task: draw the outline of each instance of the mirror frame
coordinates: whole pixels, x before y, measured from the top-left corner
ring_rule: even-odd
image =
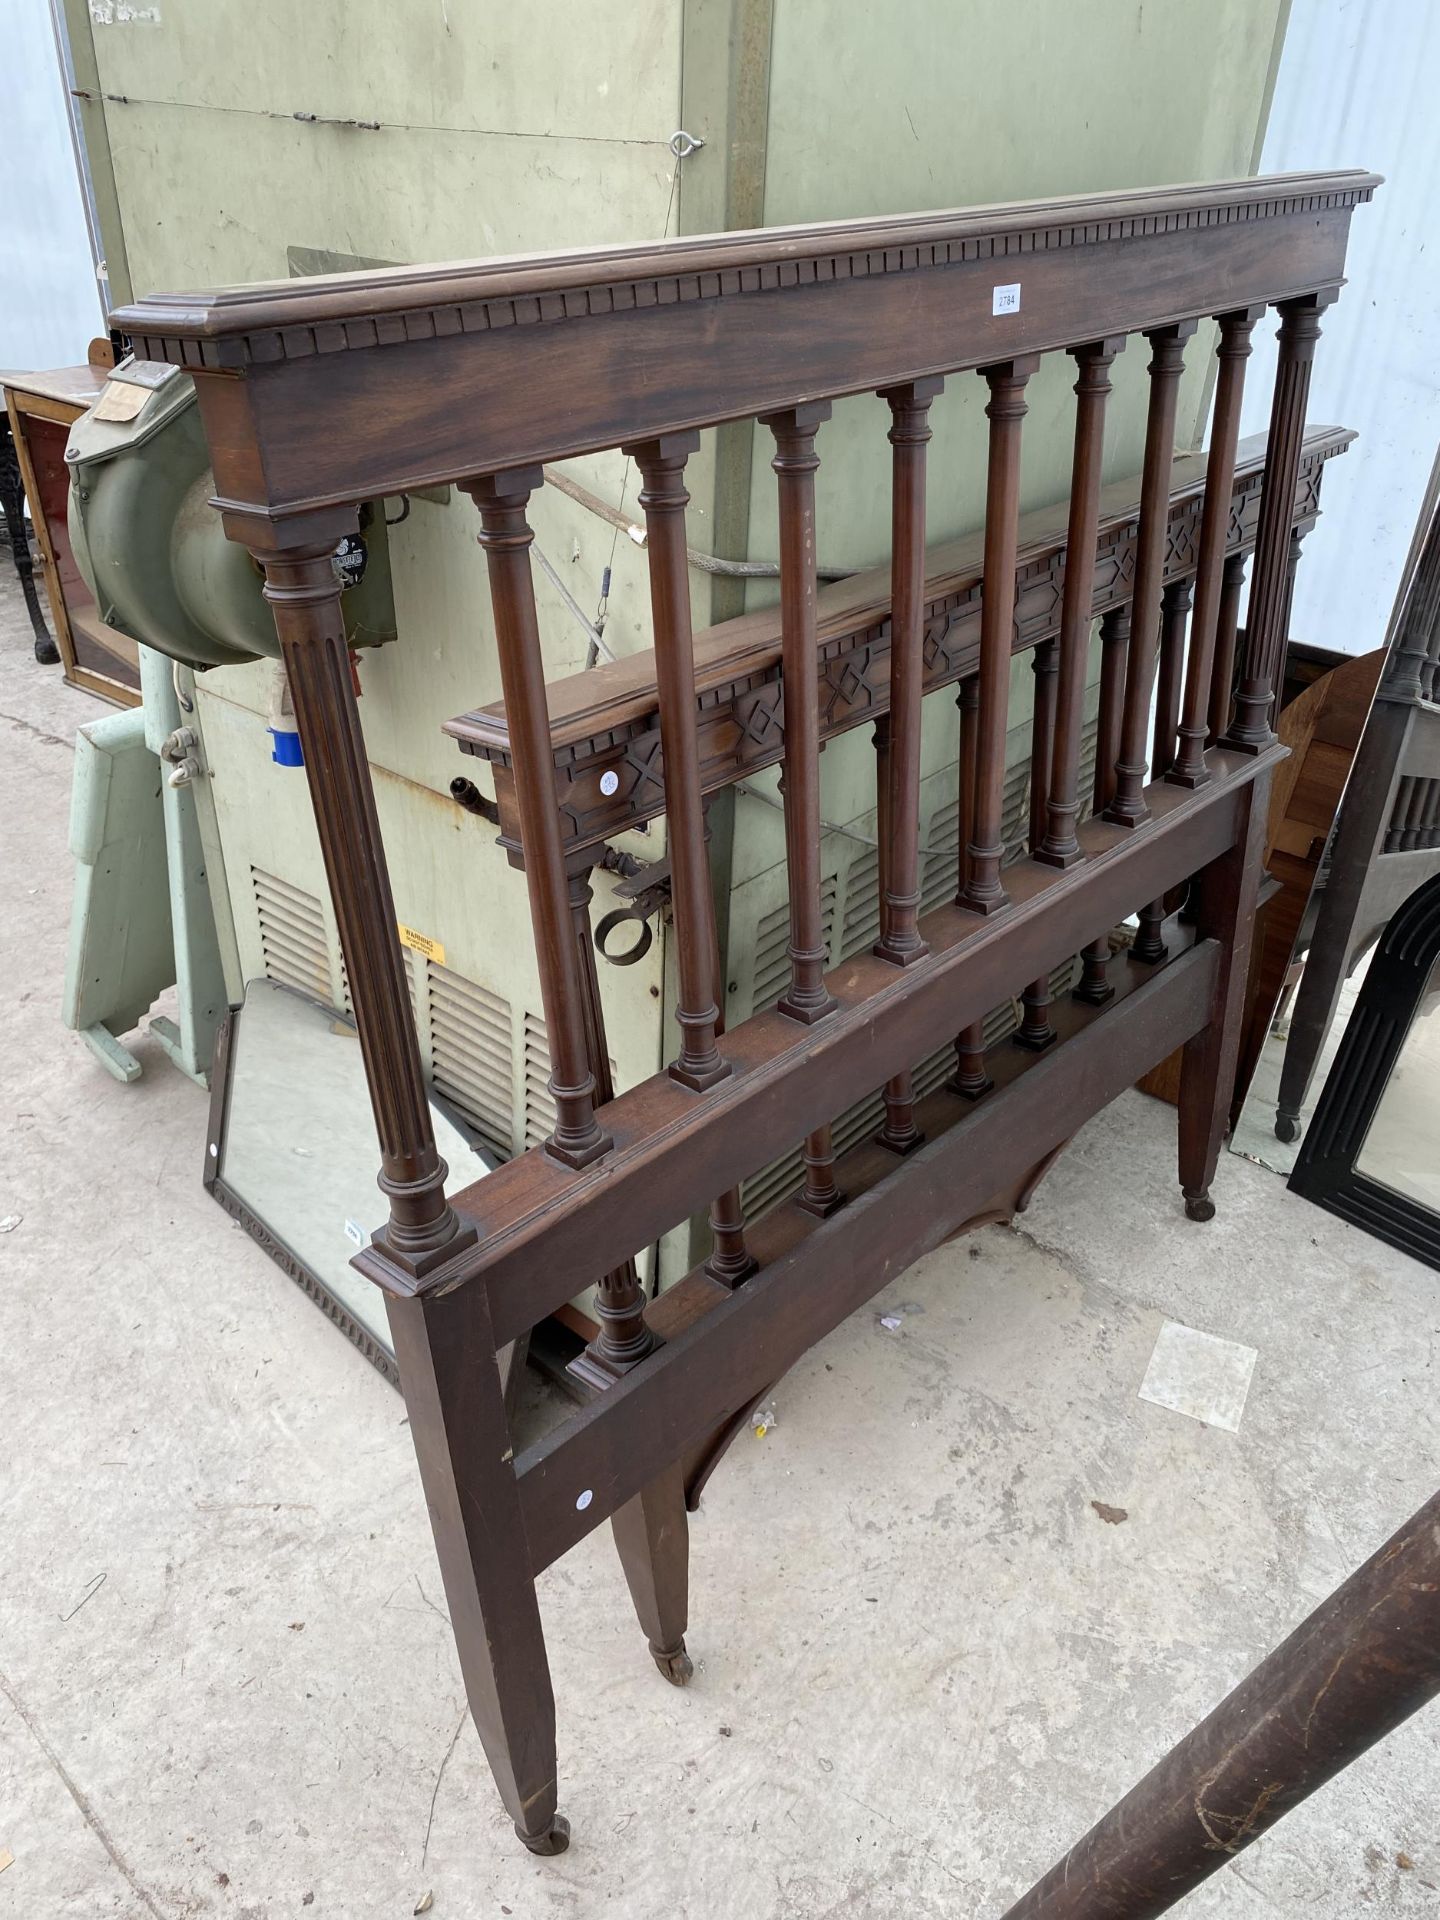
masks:
[[[1392,918],[1376,950],[1288,1183],[1290,1190],[1440,1271],[1440,1209],[1431,1208],[1362,1172],[1358,1164],[1374,1115],[1385,1093],[1440,954],[1440,874],[1421,885]]]
[[[213,1059],[203,1179],[205,1189],[289,1278],[299,1287],[392,1386],[400,1388],[400,1379],[393,1352],[375,1337],[279,1235],[227,1183],[224,1176],[226,1141],[232,1085],[232,1046],[244,1006],[232,1006],[217,1035]]]

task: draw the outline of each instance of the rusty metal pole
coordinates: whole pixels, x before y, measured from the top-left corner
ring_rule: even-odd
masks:
[[[1165,1912],[1297,1805],[1440,1692],[1440,1498],[1438,1493],[1187,1736],[1004,1916],[1004,1920],[1145,1920]]]

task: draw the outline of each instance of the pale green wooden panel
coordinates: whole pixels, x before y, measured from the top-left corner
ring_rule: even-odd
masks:
[[[89,9],[104,88],[136,100],[250,116],[304,113],[404,127],[566,137],[574,142],[667,139],[678,85],[680,7],[665,0],[637,0],[627,5],[534,0],[522,7],[503,7],[490,0],[209,0],[163,0],[154,9],[95,1]]]

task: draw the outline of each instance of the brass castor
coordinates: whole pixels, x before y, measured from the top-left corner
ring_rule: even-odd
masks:
[[[556,1813],[549,1827],[543,1834],[533,1835],[525,1833],[517,1823],[516,1831],[526,1848],[532,1853],[539,1856],[556,1856],[567,1850],[570,1842],[570,1828],[568,1820],[562,1814]]]
[[[1281,1111],[1277,1115],[1274,1125],[1275,1136],[1283,1143],[1291,1144],[1298,1138],[1301,1130],[1298,1117]]]
[[[1185,1211],[1188,1218],[1198,1222],[1206,1222],[1214,1218],[1216,1210],[1215,1205],[1207,1193],[1196,1196],[1185,1195]]]
[[[669,1683],[680,1688],[687,1685],[693,1676],[693,1665],[682,1640],[674,1650],[657,1649],[652,1643],[650,1650],[659,1671]]]

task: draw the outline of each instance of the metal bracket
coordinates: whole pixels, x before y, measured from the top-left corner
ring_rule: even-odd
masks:
[[[597,952],[612,965],[629,967],[643,958],[653,943],[653,932],[649,921],[669,907],[672,896],[670,862],[668,856],[654,863],[637,867],[617,888],[617,897],[625,903],[604,915],[595,927],[593,938]],[[640,933],[631,947],[617,952],[609,950],[606,943],[610,935],[626,921],[639,922]]]
[[[450,782],[450,795],[462,808],[494,825],[498,825],[500,817],[497,803],[485,797],[470,779],[459,775]]]

